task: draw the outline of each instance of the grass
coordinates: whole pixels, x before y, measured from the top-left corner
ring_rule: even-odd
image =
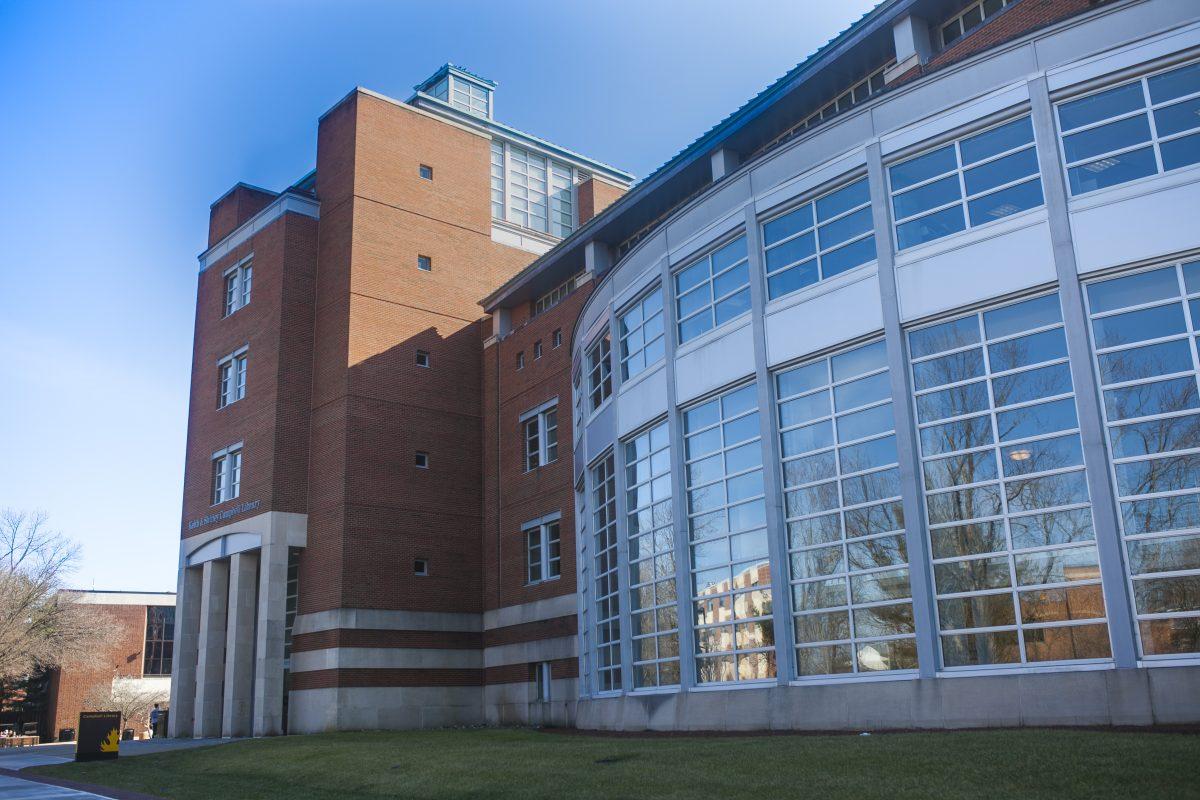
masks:
[[[1200,736],[1194,734],[1066,730],[1015,730],[941,733],[902,733],[859,736],[620,737],[510,729],[481,729],[416,732],[363,732],[248,740],[219,746],[140,756],[106,763],[65,764],[33,770],[44,775],[138,791],[176,800],[239,800],[379,798],[442,800],[465,798],[572,799],[576,798],[777,799],[804,797],[832,800],[987,798],[1125,800],[1147,797],[1199,797]]]

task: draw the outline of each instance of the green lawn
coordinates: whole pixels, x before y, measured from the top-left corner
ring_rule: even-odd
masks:
[[[839,800],[984,798],[988,800],[1185,798],[1200,796],[1200,736],[1180,733],[1141,733],[1047,730],[885,734],[866,736],[622,737],[513,730],[349,733],[250,740],[220,746],[127,758],[108,763],[68,764],[36,769],[40,774],[140,791],[176,800],[221,800],[371,798],[502,798],[570,800],[577,798],[676,798],[680,800],[787,799]]]

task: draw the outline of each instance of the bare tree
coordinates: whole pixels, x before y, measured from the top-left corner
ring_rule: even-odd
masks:
[[[46,513],[0,509],[0,680],[21,678],[40,669],[55,667],[67,662],[97,665],[99,645],[112,638],[112,626],[90,607],[80,604],[70,592],[64,591],[63,580],[72,570],[79,555],[78,546],[48,526]]]
[[[85,696],[83,710],[100,711],[119,711],[122,716],[122,727],[147,728],[151,710],[155,704],[166,705],[169,701],[169,689],[165,683],[158,682],[152,683],[137,679],[117,678],[109,682],[98,684]]]

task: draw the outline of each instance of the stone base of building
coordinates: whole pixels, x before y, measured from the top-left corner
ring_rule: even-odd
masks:
[[[396,730],[441,728],[485,724],[481,687],[421,687],[387,688],[346,687],[292,691],[289,698],[288,719],[288,733],[296,734],[359,730]]]
[[[1200,724],[1200,666],[1115,669],[994,676],[949,677],[720,690],[703,689],[677,693],[635,694],[578,700],[575,724],[579,729],[619,731],[739,731],[762,730],[852,731],[1060,726],[1140,726]]]
[[[551,701],[539,702],[531,700],[533,688],[531,683],[515,683],[484,686],[484,711],[488,725],[501,726],[569,727],[574,724],[577,699],[577,681],[573,679],[553,680],[551,688]]]

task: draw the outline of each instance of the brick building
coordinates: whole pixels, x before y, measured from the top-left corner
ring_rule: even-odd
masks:
[[[70,664],[51,671],[46,705],[38,727],[45,742],[64,728],[76,729],[80,712],[115,685],[123,685],[125,694],[151,694],[163,697],[162,706],[166,707],[169,694],[172,659],[175,597],[174,593],[142,592],[77,591],[78,602],[93,606],[96,612],[110,619],[116,633],[100,664],[86,667]]]
[[[240,185],[215,202],[199,282],[180,568],[172,733],[204,735],[531,722],[601,728],[839,728],[1196,721],[1200,646],[1189,452],[1174,432],[1187,398],[1132,412],[1121,391],[1161,369],[1115,366],[1110,351],[1138,332],[1100,334],[1117,303],[1104,279],[1176,280],[1177,305],[1186,302],[1200,242],[1183,209],[1196,208],[1200,138],[1190,111],[1200,99],[1200,14],[1188,0],[886,0],[631,189],[630,175],[507,127],[493,119],[494,83],[448,64],[402,103],[358,88],[320,118],[316,170],[280,194]],[[1139,456],[1121,425],[1135,416],[1147,428]],[[1172,362],[1194,396],[1200,361]],[[1153,235],[1118,232],[1128,218],[1154,222]],[[1013,353],[1020,332],[1048,364]],[[1162,475],[1136,459],[1170,457]],[[1161,331],[1189,343],[1192,326]]]

